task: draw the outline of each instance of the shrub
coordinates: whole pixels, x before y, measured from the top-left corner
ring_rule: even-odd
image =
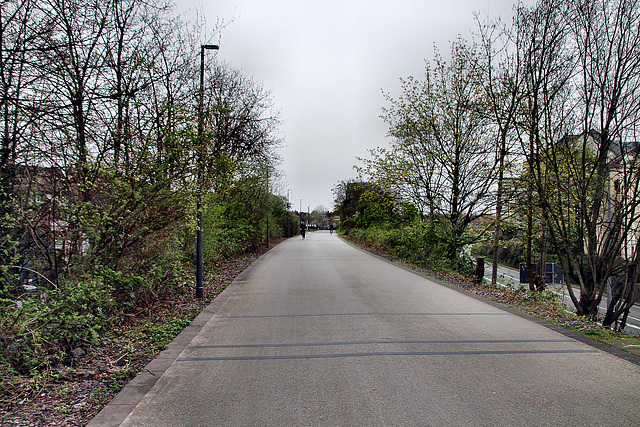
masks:
[[[347,218],[342,221],[341,225],[341,229],[344,233],[346,235],[350,235],[351,231],[355,228],[356,224],[356,222],[354,218]]]
[[[236,255],[244,252],[255,245],[255,230],[252,226],[240,224],[234,227],[216,228],[206,230],[204,241],[204,247],[203,251],[205,262],[210,263],[218,261],[222,259],[229,259]]]
[[[91,268],[85,267],[89,274],[83,273],[84,278],[94,276],[100,278],[111,288],[113,297],[122,311],[127,314],[134,314],[154,303],[170,296],[183,295],[187,290],[187,273],[184,266],[185,256],[183,250],[185,243],[184,224],[177,224],[173,228],[165,230],[145,239],[137,246],[135,250],[127,251],[126,257],[121,258],[116,266],[97,265]],[[195,243],[189,247],[195,249]]]
[[[462,256],[452,262],[446,258],[447,249],[446,240],[442,238],[440,228],[436,220],[430,222],[397,228],[354,228],[350,232],[351,239],[374,250],[386,252],[398,258],[412,263],[424,268],[437,269],[453,269],[464,275],[473,275],[473,264],[468,257]]]
[[[108,325],[109,314],[114,306],[114,302],[110,287],[99,278],[93,278],[84,281],[60,285],[58,289],[48,291],[44,307],[47,312],[47,323],[42,327],[43,337],[47,342],[56,342],[64,348],[70,350],[79,345],[95,343],[99,338],[100,331]]]
[[[2,308],[0,324],[0,362],[4,369],[18,373],[34,375],[51,366],[70,359],[72,350],[77,347],[87,347],[98,342],[101,333],[108,328],[115,307],[110,288],[99,279],[93,279],[63,284],[56,289],[46,291],[41,297],[33,296],[12,306]]]
[[[121,271],[116,271],[106,266],[97,266],[93,272],[92,277],[100,278],[110,286],[112,297],[117,301],[120,308],[124,313],[131,313],[136,311],[138,306],[136,303],[140,295],[148,291],[150,282],[137,275],[126,274]]]

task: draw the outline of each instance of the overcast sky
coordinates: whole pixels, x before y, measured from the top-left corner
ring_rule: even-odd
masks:
[[[425,61],[432,58],[435,43],[444,55],[449,51],[449,43],[459,35],[468,38],[475,27],[473,11],[483,15],[511,20],[513,0],[330,0],[318,1],[296,0],[175,0],[179,11],[202,11],[210,30],[220,18],[229,24],[212,41],[221,45],[215,60],[224,61],[260,82],[264,88],[271,91],[274,103],[281,112],[284,123],[281,128],[284,145],[281,150],[286,181],[277,193],[287,194],[289,188],[292,209],[313,210],[320,205],[333,210],[332,188],[338,181],[358,177],[352,166],[359,163],[356,157],[368,157],[368,149],[388,145],[387,126],[380,117],[382,107],[386,105],[381,91],[399,95],[401,77],[424,75]]]

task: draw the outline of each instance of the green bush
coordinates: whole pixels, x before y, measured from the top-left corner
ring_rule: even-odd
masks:
[[[346,218],[341,222],[340,227],[342,231],[345,235],[350,235],[352,230],[356,227],[356,222],[354,218]]]
[[[454,262],[447,260],[446,255],[447,251],[446,240],[442,238],[441,230],[436,221],[397,228],[355,228],[350,231],[351,239],[374,250],[386,252],[398,258],[412,263],[424,268],[437,269],[452,269],[466,275],[473,274],[473,266],[466,257],[461,257]]]
[[[150,281],[145,279],[140,276],[127,274],[120,271],[116,271],[106,266],[96,266],[91,277],[95,277],[102,278],[103,281],[110,286],[112,297],[117,301],[120,308],[125,313],[131,313],[136,311],[138,307],[137,301],[140,294],[144,293],[149,291],[149,287]]]
[[[269,223],[269,234],[271,239],[276,239],[280,238],[284,236],[284,232],[283,228],[281,224],[275,221],[275,219],[271,217]],[[261,235],[266,236],[266,220],[262,225],[261,231]]]
[[[113,297],[122,313],[129,314],[134,314],[159,301],[168,297],[178,295],[184,295],[188,290],[189,275],[185,269],[184,239],[185,233],[180,232],[187,227],[182,224],[177,224],[175,228],[156,233],[153,237],[146,238],[136,246],[135,251],[128,252],[126,257],[121,259],[115,267],[103,265],[99,265],[85,268],[90,273],[83,273],[83,277],[99,277],[110,287]],[[195,243],[189,247],[195,249]]]
[[[246,225],[237,225],[236,227],[220,228],[213,228],[205,231],[203,254],[206,263],[212,263],[224,259],[229,259],[236,255],[244,252],[255,245],[255,230],[252,226]]]
[[[114,306],[114,302],[110,288],[99,278],[93,278],[85,281],[59,285],[58,289],[48,291],[44,302],[47,313],[47,322],[42,329],[44,339],[49,342],[57,342],[66,349],[70,350],[77,346],[91,344],[98,341],[101,330],[107,327],[109,316]]]
[[[77,347],[87,347],[98,342],[101,334],[108,328],[115,307],[110,288],[101,279],[94,279],[63,284],[56,289],[47,291],[40,296],[33,296],[18,303],[1,309],[0,331],[2,335],[0,341],[0,363],[4,369],[22,374],[36,375],[40,371],[58,363],[71,359],[71,351]]]

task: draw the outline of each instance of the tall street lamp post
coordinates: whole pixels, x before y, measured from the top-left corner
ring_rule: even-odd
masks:
[[[289,211],[290,207],[290,201],[289,203],[290,197],[290,189],[288,189],[287,196],[287,208],[286,206],[287,213],[287,238],[291,237],[290,234],[290,215]]]
[[[197,260],[196,283],[196,298],[203,298],[203,255],[202,250],[203,242],[203,192],[204,180],[202,164],[203,148],[204,143],[203,138],[203,115],[204,93],[204,58],[205,50],[219,50],[219,45],[201,45],[200,60],[200,85],[199,94],[198,117],[198,135],[199,153],[197,163],[197,182],[198,187],[197,218],[198,223],[197,232]]]
[[[269,181],[269,168],[267,165],[266,172],[266,180],[267,194],[269,202],[268,203],[267,208],[266,237],[266,245],[268,249],[270,245],[270,222],[269,218],[272,211],[271,200],[270,188]]]

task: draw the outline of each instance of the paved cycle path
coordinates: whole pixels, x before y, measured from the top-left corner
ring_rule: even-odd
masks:
[[[255,262],[200,315],[187,329],[95,418],[90,426],[120,425],[135,426],[344,425],[639,425],[640,365],[588,344],[592,341],[545,326],[544,322],[443,284],[361,251],[329,233],[316,232],[281,243]]]

